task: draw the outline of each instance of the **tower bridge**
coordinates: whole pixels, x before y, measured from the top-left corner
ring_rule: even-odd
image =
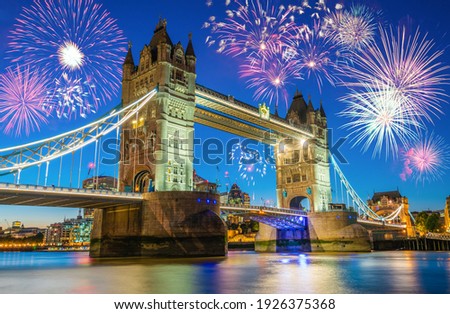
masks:
[[[185,49],[180,42],[174,45],[167,31],[165,20],[159,20],[150,43],[141,50],[138,65],[134,60],[130,45],[123,65],[122,104],[100,119],[76,130],[29,144],[0,149],[0,173],[14,178],[13,184],[0,186],[0,204],[90,207],[96,208],[91,243],[91,256],[189,256],[224,255],[227,251],[226,227],[220,216],[221,211],[246,213],[263,226],[257,238],[257,249],[261,251],[301,250],[334,251],[370,251],[368,233],[358,222],[358,216],[369,218],[372,223],[383,224],[408,211],[405,205],[393,215],[381,217],[362,201],[345,177],[328,150],[327,118],[322,103],[317,110],[310,99],[306,102],[302,94],[297,91],[285,118],[281,117],[262,104],[257,108],[196,83],[196,58],[191,37]],[[277,208],[242,208],[221,206],[218,194],[193,191],[193,134],[196,123],[273,145],[275,159]],[[118,181],[117,192],[91,191],[72,187],[74,182],[80,182],[83,149],[89,145],[94,145],[94,178],[100,174],[102,140],[107,137],[112,138],[114,144],[120,145],[120,158],[117,164]],[[329,205],[332,201],[330,173],[331,166],[339,178],[343,200],[345,194],[354,211],[343,210],[330,210]],[[56,163],[58,168],[56,187],[49,188],[49,174],[52,164]],[[36,182],[23,183],[22,172],[37,169]],[[70,188],[60,188],[61,176],[70,176]],[[302,202],[309,203],[309,215],[299,210]],[[71,159],[69,171],[64,171],[63,162],[65,156]],[[78,173],[74,161],[75,152],[80,154]]]

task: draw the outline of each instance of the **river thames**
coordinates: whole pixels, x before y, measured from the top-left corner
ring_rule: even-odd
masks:
[[[378,293],[450,293],[450,252],[418,252],[406,251],[341,254],[304,253],[300,254],[267,254],[233,251],[225,258],[165,259],[134,258],[130,259],[90,259],[87,252],[0,252],[0,293],[100,293],[104,294],[119,293],[131,293],[135,294],[148,293],[237,293]]]

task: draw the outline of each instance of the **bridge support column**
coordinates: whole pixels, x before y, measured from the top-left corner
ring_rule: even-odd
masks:
[[[227,229],[220,217],[220,204],[218,195],[202,192],[172,191],[170,192],[156,192],[144,194],[144,201],[141,207],[124,207],[109,209],[98,209],[95,214],[91,242],[90,257],[97,257],[158,256],[167,257],[220,256],[227,255]]]
[[[269,252],[273,253],[282,252],[307,252],[311,251],[308,232],[307,230],[297,229],[280,229],[261,223],[260,224],[259,231],[256,236],[255,243],[255,251],[260,252]]]
[[[346,211],[333,211],[331,212],[326,212],[312,213],[308,215],[308,224],[312,251],[323,252],[362,252],[371,250],[371,245],[368,231],[364,227],[357,223],[357,213]]]

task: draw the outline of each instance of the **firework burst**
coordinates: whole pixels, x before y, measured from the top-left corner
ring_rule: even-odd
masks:
[[[63,118],[70,119],[79,116],[85,119],[89,113],[96,113],[96,108],[95,104],[100,100],[96,99],[92,99],[92,95],[95,95],[95,85],[82,81],[81,78],[73,78],[66,73],[63,73],[61,78],[55,80],[55,92],[52,98],[52,102],[44,105],[44,109],[48,114],[55,112],[58,118]]]
[[[46,81],[32,72],[28,67],[22,68],[18,66],[14,70],[8,67],[5,74],[0,75],[0,124],[4,124],[4,128],[3,132],[8,135],[14,133],[18,137],[24,132],[27,136],[32,132],[36,130],[40,130],[40,125],[48,123],[43,106],[47,98],[46,87]]]
[[[102,6],[93,2],[93,0],[35,0],[29,8],[24,8],[10,35],[9,50],[12,61],[28,66],[33,72],[41,68],[40,74],[57,84],[60,80],[65,80],[64,75],[70,80],[75,81],[87,82],[96,88],[90,89],[91,99],[104,101],[109,100],[118,90],[120,83],[122,56],[125,51],[125,39],[116,22]],[[57,98],[67,98],[67,94],[57,96],[60,89],[57,85],[49,91]],[[81,99],[75,95],[69,102],[76,102]],[[100,102],[94,101],[92,105],[97,107]],[[72,116],[72,114],[58,116]],[[85,93],[89,89],[84,88]]]
[[[410,177],[414,179],[417,183],[422,183],[435,181],[441,178],[445,174],[445,170],[449,168],[450,157],[449,154],[450,147],[445,143],[444,139],[431,133],[431,135],[421,135],[417,142],[412,145],[409,145],[403,155],[404,161],[404,167],[403,172],[400,176],[402,180],[406,181]]]
[[[392,152],[395,157],[398,152],[398,148],[401,144],[405,145],[412,139],[416,138],[417,131],[421,126],[416,119],[416,114],[408,106],[404,106],[402,96],[395,90],[388,90],[372,89],[371,86],[366,86],[366,91],[362,93],[353,93],[341,99],[347,104],[347,108],[339,114],[352,120],[342,126],[350,131],[349,135],[353,137],[354,146],[363,144],[362,149],[365,153],[373,145],[373,156],[380,155],[384,147],[387,158]]]
[[[397,107],[401,106],[403,112],[408,112],[412,114],[411,119],[415,119],[417,123],[432,122],[432,116],[441,113],[440,105],[447,97],[442,88],[443,84],[448,84],[450,78],[443,72],[449,68],[441,64],[437,59],[443,54],[442,50],[433,52],[434,43],[420,34],[418,30],[411,36],[406,36],[406,29],[398,29],[396,36],[392,29],[388,31],[380,30],[382,46],[371,42],[364,50],[352,54],[353,64],[341,68],[342,74],[347,78],[352,78],[356,81],[343,83],[347,86],[358,89],[362,87],[364,90],[368,85],[371,90],[379,90],[381,94],[387,91],[395,92],[398,103]]]
[[[333,73],[335,65],[332,59],[335,46],[332,42],[329,37],[325,36],[318,22],[312,29],[307,29],[303,36],[304,39],[297,49],[298,71],[301,73],[305,73],[307,78],[315,77],[320,92],[323,85],[323,80],[326,79],[330,84],[334,85],[336,79]]]
[[[257,178],[263,178],[267,173],[271,169],[275,169],[275,163],[272,155],[264,156],[257,150],[249,149],[242,144],[238,144],[233,146],[231,153],[231,160],[236,160],[239,165],[238,172],[240,173],[240,177],[247,182],[250,187],[250,185],[254,186],[256,184]]]
[[[207,37],[207,42],[210,46],[216,44],[218,45],[217,51],[235,57],[241,55],[247,56],[255,54],[259,57],[264,58],[278,52],[287,47],[291,47],[297,39],[297,26],[294,20],[294,11],[295,7],[290,6],[286,8],[282,4],[278,7],[271,5],[268,0],[264,6],[259,0],[246,0],[244,1],[236,0],[235,4],[238,8],[226,10],[227,18],[222,22],[217,22],[215,17],[210,17],[209,21],[204,23],[204,27],[210,27],[213,36]]]
[[[349,10],[339,9],[329,13],[324,19],[324,31],[329,38],[342,49],[347,50],[359,50],[367,46],[374,41],[376,30],[375,14],[367,7],[363,5],[352,5]]]

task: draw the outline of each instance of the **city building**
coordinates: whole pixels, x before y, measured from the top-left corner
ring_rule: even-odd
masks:
[[[220,195],[220,203],[223,204],[227,204],[228,202],[228,194],[230,193],[226,192],[221,192]]]
[[[90,218],[90,219],[94,219],[94,212],[95,210],[90,208],[87,208],[83,209],[83,216],[85,219]]]
[[[55,223],[50,225],[47,229],[45,236],[45,243],[52,246],[83,245],[89,244],[90,240],[90,235],[92,228],[93,223],[93,219],[89,217],[81,217],[81,209],[77,218],[66,219],[62,222]]]
[[[118,182],[116,178],[109,176],[95,176],[97,177],[92,177],[87,179],[83,181],[82,186],[85,189],[93,189],[113,191],[117,191],[117,184]]]
[[[11,238],[20,239],[22,239],[36,236],[37,235],[40,233],[45,234],[46,230],[47,229],[44,229],[36,227],[23,227],[14,232],[11,232]]]
[[[13,221],[11,227],[13,229],[19,229],[23,227],[23,226],[21,221]]]
[[[368,206],[378,215],[384,217],[388,216],[398,209],[402,204],[403,197],[398,190],[394,191],[380,192],[375,192],[372,197],[372,198],[368,200]]]
[[[231,187],[231,188],[228,194],[228,204],[233,205],[237,205],[250,206],[250,197],[248,193],[242,191],[239,186],[235,182]]]
[[[197,174],[195,170],[194,171],[193,177],[194,183],[194,190],[197,191],[204,192],[217,193],[217,184],[215,183],[213,183],[201,177]]]

